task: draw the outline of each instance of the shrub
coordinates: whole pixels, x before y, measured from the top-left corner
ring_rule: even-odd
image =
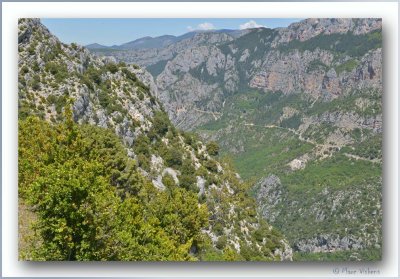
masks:
[[[89,80],[94,82],[98,85],[100,85],[102,81],[101,76],[101,71],[97,69],[92,66],[88,68],[85,73],[85,77]]]
[[[28,49],[28,53],[31,55],[34,55],[35,53],[35,48],[32,44]]]
[[[144,83],[139,80],[137,80],[135,84],[144,92],[149,92],[149,87],[144,84]]]
[[[59,64],[52,62],[48,62],[45,67],[45,70],[53,75],[58,83],[63,81],[64,80],[68,77],[68,70],[66,65]]]
[[[139,100],[143,101],[144,99],[144,94],[140,91],[138,94],[138,96]]]
[[[21,68],[21,74],[25,74],[29,72],[29,68],[25,65]]]
[[[116,74],[114,73],[118,72],[118,68],[117,64],[113,63],[110,63],[106,65],[106,69],[113,74]]]
[[[138,154],[137,157],[138,162],[139,166],[140,167],[145,170],[148,171],[150,171],[150,161],[149,157],[146,156],[142,154]]]
[[[206,160],[203,164],[209,171],[214,172],[218,172],[218,168],[217,163],[213,160]]]
[[[224,229],[223,225],[219,222],[218,222],[213,226],[212,230],[216,235],[221,236],[223,233]]]
[[[216,248],[220,249],[220,250],[224,249],[227,243],[227,237],[224,235],[223,235],[219,237],[216,243]]]
[[[37,61],[35,61],[34,63],[33,61],[32,70],[35,72],[39,72],[40,71],[40,67]]]
[[[123,68],[122,71],[128,79],[129,79],[134,82],[138,81],[137,80],[137,78],[135,74],[130,71],[126,68]]]
[[[211,141],[207,143],[206,147],[207,151],[211,156],[215,156],[219,154],[219,147],[218,143],[214,141]]]
[[[140,135],[136,140],[134,144],[134,149],[137,154],[142,154],[148,156],[150,155],[150,142],[149,138],[144,135]]]
[[[153,125],[152,130],[158,135],[162,137],[163,136],[166,134],[170,125],[170,122],[166,113],[162,112],[156,112],[153,118]]]
[[[168,167],[178,167],[182,165],[182,154],[180,150],[176,148],[169,148],[167,152],[164,157],[165,162]]]
[[[253,235],[253,237],[256,241],[261,242],[263,241],[264,235],[263,231],[260,227],[259,229],[254,230]]]
[[[31,86],[34,91],[37,91],[41,89],[40,76],[38,75],[34,75],[31,82]]]
[[[163,176],[162,181],[162,182],[166,188],[171,189],[172,189],[177,186],[176,185],[175,181],[171,175],[167,173]]]
[[[197,180],[193,173],[191,174],[183,174],[179,176],[179,178],[180,186],[184,188],[189,191],[196,192],[197,194],[198,190],[198,189],[196,185]]]

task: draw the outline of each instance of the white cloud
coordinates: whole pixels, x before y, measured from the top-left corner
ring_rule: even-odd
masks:
[[[208,22],[204,22],[204,23],[199,24],[194,28],[191,26],[187,26],[187,28],[189,31],[200,30],[211,30],[216,29],[214,25],[213,24]]]
[[[210,30],[215,29],[214,25],[211,23],[206,22],[202,23],[197,26],[199,30]]]
[[[241,30],[245,29],[254,28],[267,27],[256,23],[254,20],[250,20],[250,21],[240,25],[239,27]]]

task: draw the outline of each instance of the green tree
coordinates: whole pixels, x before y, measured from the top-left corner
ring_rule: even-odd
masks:
[[[40,237],[40,243],[31,254],[34,260],[193,260],[189,253],[193,237],[199,233],[201,227],[207,220],[207,214],[201,215],[202,209],[194,206],[193,197],[172,204],[171,212],[180,211],[177,207],[190,204],[190,211],[182,211],[177,217],[186,230],[182,231],[185,237],[182,242],[176,242],[176,235],[171,235],[172,228],[160,226],[163,215],[153,211],[149,204],[149,197],[160,195],[157,190],[140,176],[135,167],[134,161],[127,158],[125,151],[119,140],[112,132],[94,127],[77,125],[73,122],[71,110],[66,108],[67,119],[64,123],[54,126],[36,118],[29,117],[25,120],[20,120],[19,147],[19,173],[21,197],[33,207],[38,217],[34,229]],[[162,193],[166,198],[168,193]],[[179,216],[185,217],[180,221]],[[119,193],[118,188],[124,190]]]
[[[182,152],[177,148],[172,147],[168,148],[163,158],[165,161],[165,162],[168,167],[178,167],[182,165]]]
[[[36,252],[39,259],[50,260],[99,260],[104,259],[109,256],[102,254],[109,239],[112,229],[112,220],[114,220],[114,207],[118,202],[118,198],[107,182],[107,178],[103,176],[104,168],[97,162],[88,162],[80,158],[46,166],[43,175],[34,182],[28,192],[28,203],[36,207],[36,211],[39,217],[36,227],[43,240],[43,244]]]
[[[208,226],[208,211],[206,205],[199,205],[197,201],[197,195],[175,186],[170,192],[159,192],[149,203],[149,208],[158,219],[160,221],[160,225],[171,237],[175,241],[175,245],[178,247],[185,244],[196,242],[201,242],[201,236],[200,229]]]
[[[171,125],[167,115],[165,112],[163,112],[159,111],[155,113],[153,119],[153,126],[149,134],[151,136],[157,136],[161,137],[165,135],[167,133],[170,126]]]

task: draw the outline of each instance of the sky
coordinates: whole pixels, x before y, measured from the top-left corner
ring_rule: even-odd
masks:
[[[301,19],[284,18],[280,19],[272,19],[256,18],[252,19],[244,18],[240,19],[236,18],[232,19],[217,19],[213,18],[207,19],[191,18],[178,18],[174,19],[168,18],[156,18],[152,19],[148,18],[122,19],[98,19],[88,18],[84,19],[64,18],[45,18],[40,20],[46,27],[64,43],[70,43],[74,42],[84,46],[93,43],[97,43],[108,46],[115,45],[119,45],[140,38],[148,36],[154,37],[164,35],[173,35],[178,36],[194,30],[233,29],[244,29],[264,26],[269,28],[286,27],[292,23],[300,21]]]

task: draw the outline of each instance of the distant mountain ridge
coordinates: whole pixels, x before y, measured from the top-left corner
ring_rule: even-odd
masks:
[[[172,44],[177,43],[183,40],[192,38],[198,34],[205,33],[221,33],[228,34],[234,37],[237,37],[246,32],[242,30],[226,29],[221,29],[219,30],[197,30],[186,33],[182,35],[177,36],[171,35],[165,35],[153,37],[149,36],[142,37],[129,42],[118,45],[107,46],[96,43],[86,45],[85,47],[91,50],[100,50],[104,49],[121,50],[149,49],[153,48],[157,49],[166,47]]]
[[[110,47],[96,43],[91,43],[93,44],[89,44],[85,46],[86,48],[91,49],[105,49]]]

